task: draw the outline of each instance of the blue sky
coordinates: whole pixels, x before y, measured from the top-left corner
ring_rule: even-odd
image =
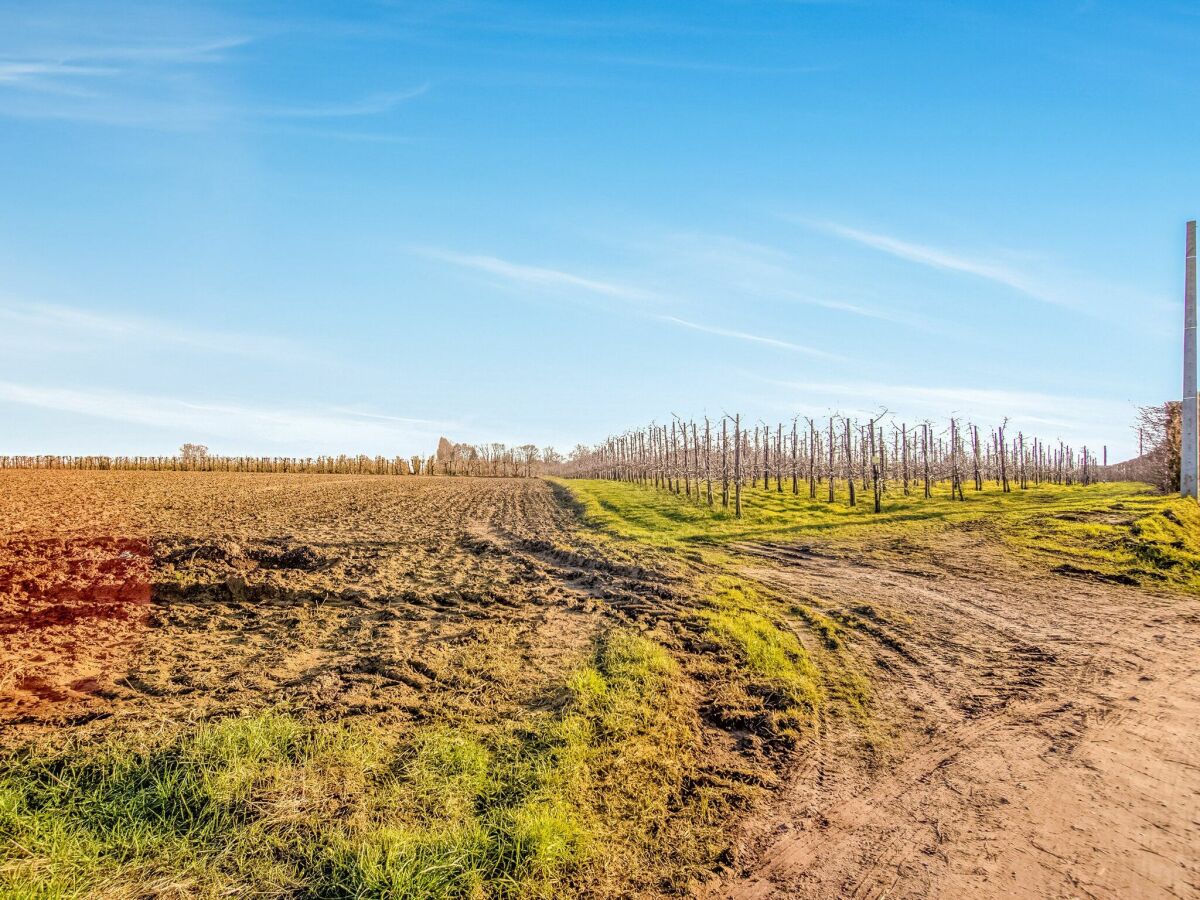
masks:
[[[40,3],[0,3],[0,452],[166,453],[190,439],[233,454],[414,453],[444,433],[461,440],[571,445],[656,419],[740,411],[752,421],[886,409],[911,422],[958,414],[1128,454],[1135,406],[1179,396],[1183,222],[1200,212],[1200,8],[1185,2],[695,2],[672,4],[330,3]]]

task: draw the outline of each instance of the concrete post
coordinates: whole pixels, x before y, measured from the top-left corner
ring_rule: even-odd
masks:
[[[1197,370],[1196,221],[1188,221],[1186,228],[1184,349],[1184,372],[1183,383],[1181,453],[1181,496],[1197,498],[1198,494],[1198,449],[1197,398]]]

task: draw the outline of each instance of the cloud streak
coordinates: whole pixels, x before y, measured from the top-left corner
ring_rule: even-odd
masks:
[[[542,289],[583,291],[590,294],[628,301],[645,301],[658,299],[654,293],[632,286],[611,281],[595,279],[558,269],[512,262],[494,256],[465,254],[437,248],[421,247],[412,247],[410,251],[427,258],[447,263],[457,267],[483,273],[513,284]]]
[[[430,90],[428,82],[403,90],[380,91],[344,100],[301,102],[283,105],[265,99],[225,100],[216,84],[205,81],[202,70],[230,60],[232,51],[253,43],[253,37],[232,35],[195,42],[174,41],[165,36],[159,40],[105,43],[71,39],[0,52],[0,115],[32,119],[53,119],[119,126],[191,129],[225,121],[252,120],[314,120],[356,118],[383,115]]]
[[[741,64],[687,59],[663,59],[623,56],[598,56],[593,59],[598,63],[608,65],[694,72],[721,75],[774,76],[811,74],[823,71],[823,67],[813,66],[753,66]]]
[[[425,94],[431,86],[426,83],[409,90],[371,95],[362,99],[341,104],[317,105],[293,107],[263,108],[259,113],[265,117],[279,118],[309,119],[358,117],[379,115],[390,111],[405,102]]]
[[[750,302],[770,300],[803,305],[862,318],[902,325],[929,332],[942,331],[942,325],[927,318],[879,306],[830,298],[828,287],[814,283],[804,264],[790,254],[776,248],[726,235],[686,232],[650,242],[644,249],[657,264],[667,263],[673,281],[684,281],[680,292],[694,298],[706,298],[724,305],[734,296],[741,296]]]
[[[892,236],[862,230],[827,221],[820,226],[825,231],[841,238],[882,252],[895,257],[934,269],[964,273],[1008,287],[1040,301],[1056,305],[1069,306],[1073,304],[1039,286],[1029,277],[1006,266],[989,261],[965,256],[933,246],[915,243]]]
[[[66,45],[62,47],[46,47],[21,54],[9,52],[4,55],[11,60],[20,58],[53,67],[68,67],[72,64],[84,62],[127,63],[163,63],[214,62],[226,59],[222,52],[252,43],[252,38],[245,36],[229,36],[196,43],[167,43]]]
[[[155,346],[188,347],[215,353],[240,355],[255,358],[301,358],[306,355],[301,347],[288,339],[273,335],[255,335],[188,328],[150,318],[96,312],[60,305],[0,302],[0,321],[10,322],[9,335],[21,343],[39,337],[62,343],[92,347],[108,347],[114,342],[151,344]]]
[[[50,83],[50,79],[80,77],[104,77],[117,74],[119,70],[112,67],[79,65],[61,62],[48,62],[4,60],[0,62],[0,85],[18,85],[42,89],[53,88],[58,89],[59,85]]]
[[[659,315],[654,318],[688,329],[709,334],[772,347],[813,357],[834,361],[845,361],[844,357],[814,348],[770,337],[740,331],[705,325],[668,315]]]
[[[251,43],[250,37],[233,36],[195,44],[97,45],[47,49],[19,54],[0,54],[0,85],[53,89],[62,88],[65,81],[112,77],[128,74],[136,69],[222,62],[226,58],[223,52]]]

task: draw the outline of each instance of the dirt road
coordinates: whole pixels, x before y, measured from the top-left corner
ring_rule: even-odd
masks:
[[[995,538],[965,531],[943,536],[935,547],[901,547],[860,559],[830,558],[794,548],[746,547],[762,563],[749,573],[778,590],[858,620],[847,632],[847,650],[871,671],[881,728],[864,743],[857,728],[835,719],[827,721],[813,754],[772,809],[748,828],[741,875],[720,885],[713,895],[734,898],[789,897],[1034,897],[1169,898],[1200,897],[1200,602],[1029,570],[996,549]]]

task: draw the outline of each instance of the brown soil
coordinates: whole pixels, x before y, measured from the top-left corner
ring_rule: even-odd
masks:
[[[650,571],[599,556],[574,536],[575,516],[544,481],[42,471],[0,473],[0,655],[0,744],[13,745],[43,734],[130,721],[191,719],[281,704],[317,716],[371,715],[410,719],[452,716],[461,708],[503,717],[583,658],[607,610],[636,620],[649,593],[669,594]]]
[[[0,551],[0,658],[6,663],[0,671],[0,722],[37,717],[41,709],[67,703],[87,707],[87,700],[101,690],[101,676],[123,660],[145,626],[151,594],[149,548],[144,541],[121,538],[44,537],[8,540]]]
[[[743,547],[756,560],[748,574],[847,623],[843,652],[871,672],[874,726],[866,730],[836,717],[827,720],[811,753],[772,808],[745,828],[740,871],[711,891],[715,897],[1123,897],[1200,897],[1200,603],[1024,568],[984,532],[962,530],[943,534],[937,545],[884,548],[853,558],[784,547]]]

